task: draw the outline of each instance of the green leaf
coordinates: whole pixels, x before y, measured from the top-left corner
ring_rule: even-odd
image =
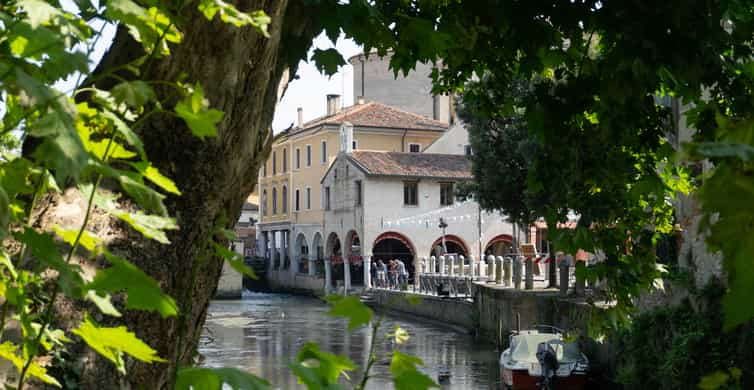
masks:
[[[123,354],[125,353],[138,360],[146,363],[161,362],[166,362],[166,360],[160,358],[155,350],[138,338],[124,326],[114,327],[101,327],[97,324],[86,314],[84,319],[80,326],[71,332],[81,337],[87,344],[101,355],[114,363],[119,371],[125,375],[125,363],[123,359]]]
[[[345,65],[347,65],[342,55],[334,48],[324,50],[320,49],[315,49],[310,60],[313,60],[318,70],[328,76],[331,76],[338,72],[338,67]]]
[[[371,321],[373,313],[360,299],[354,296],[348,296],[330,295],[325,298],[332,306],[332,307],[328,315],[339,317],[344,317],[349,318],[348,330],[352,330],[362,325],[368,324]]]
[[[730,377],[728,373],[721,371],[717,371],[711,374],[703,376],[700,381],[698,387],[703,390],[714,390],[726,387],[729,377]]]
[[[174,316],[178,314],[178,307],[174,299],[163,292],[155,280],[127,260],[104,251],[106,258],[113,266],[98,271],[93,280],[84,287],[101,293],[112,293],[123,291],[127,293],[126,309],[134,309],[158,312],[164,318]]]
[[[161,55],[169,54],[169,48],[167,42],[179,43],[182,39],[182,35],[171,21],[171,18],[157,7],[153,7],[146,9],[131,0],[111,0],[107,2],[107,8],[105,14],[107,18],[117,20],[125,24],[128,28],[130,33],[137,41],[142,43],[143,47],[149,52],[154,50]]]
[[[79,240],[79,244],[90,252],[97,253],[97,247],[99,244],[99,239],[87,231],[83,231]],[[72,246],[74,243],[79,233],[79,230],[74,230],[64,229],[55,224],[54,229],[57,235],[61,237],[65,242]]]
[[[143,160],[147,157],[145,153],[143,143],[137,134],[123,121],[115,114],[108,110],[104,109],[103,111],[103,116],[112,122],[115,130],[126,142],[137,150]]]
[[[138,163],[131,163],[132,166],[144,177],[164,190],[174,194],[181,195],[180,191],[172,180],[164,175],[148,161],[143,161]]]
[[[170,243],[165,232],[167,230],[173,230],[178,229],[178,226],[173,218],[146,214],[136,211],[129,212],[118,208],[116,201],[116,197],[111,195],[106,195],[98,191],[94,199],[96,205],[112,215],[127,223],[134,229],[148,238],[153,239],[161,243],[166,244]],[[91,186],[80,186],[81,191],[91,191]]]
[[[202,139],[207,136],[217,136],[217,130],[215,125],[221,121],[223,117],[223,112],[215,109],[209,109],[209,104],[207,100],[204,96],[203,89],[197,84],[185,99],[176,104],[175,109],[176,114],[184,120],[191,130],[194,135]]]
[[[431,388],[439,388],[439,385],[434,382],[431,378],[417,370],[416,365],[423,365],[422,359],[397,351],[394,351],[390,366],[390,370],[393,377],[393,381],[396,390],[425,390]]]
[[[43,24],[46,24],[55,17],[61,15],[62,13],[59,8],[54,7],[45,1],[39,0],[20,0],[17,2],[27,13],[27,17],[29,20],[31,25],[35,28]]]
[[[341,375],[347,376],[347,372],[358,368],[348,357],[335,355],[328,352],[320,351],[318,345],[310,342],[307,342],[297,356],[297,364],[290,365],[295,374],[308,388],[341,388],[329,385],[335,385]]]
[[[12,262],[5,252],[3,251],[1,252],[0,253],[0,265],[4,266],[9,272],[12,278],[12,279],[16,279],[18,276],[17,272]],[[1,295],[5,296],[5,293]]]
[[[409,339],[410,337],[408,332],[404,329],[397,325],[395,325],[393,332],[391,332],[388,336],[394,339],[395,343],[399,345],[406,343]]]
[[[104,314],[109,315],[115,317],[121,317],[121,313],[116,309],[112,303],[110,294],[105,294],[104,296],[100,296],[95,290],[89,290],[85,298],[97,306],[98,309]]]
[[[245,265],[243,257],[239,254],[233,251],[226,248],[220,244],[214,243],[215,249],[217,254],[224,259],[234,269],[238,272],[256,281],[257,276],[252,268]]]
[[[257,11],[250,13],[241,12],[233,5],[220,0],[200,0],[198,8],[205,16],[208,20],[212,20],[218,12],[223,22],[232,24],[237,27],[248,25],[253,25],[260,33],[269,38],[268,30],[268,26],[272,20],[262,11]]]
[[[234,368],[209,368],[185,367],[178,370],[176,385],[176,390],[221,390],[224,384],[235,390],[266,390],[272,388],[269,382],[250,373]]]
[[[31,134],[43,137],[43,142],[32,152],[35,159],[54,172],[56,179],[58,183],[66,183],[69,178],[77,179],[88,161],[88,156],[74,125],[73,119],[67,114],[62,114],[58,111],[48,111],[41,119],[34,123]]]
[[[60,253],[53,239],[47,233],[39,233],[30,228],[25,228],[23,233],[15,233],[15,238],[26,244],[37,261],[45,266],[58,272],[58,276],[57,281],[65,294],[70,297],[75,298],[81,296],[81,287],[83,284],[80,267],[74,264],[67,264]]]
[[[14,344],[9,341],[0,344],[0,357],[9,361],[15,366],[16,370],[20,373],[25,363],[25,359],[15,353],[18,349]],[[30,376],[38,379],[45,383],[59,387],[62,387],[60,383],[54,378],[48,375],[46,369],[34,361],[32,361],[26,373]]]
[[[156,100],[156,96],[151,86],[142,80],[135,80],[133,81],[125,81],[118,84],[112,88],[111,93],[114,98],[119,102],[123,102],[133,108],[143,108],[148,102]]]
[[[118,178],[123,189],[141,206],[162,216],[167,216],[167,210],[163,202],[165,196],[141,182],[135,180],[128,175],[121,174]]]

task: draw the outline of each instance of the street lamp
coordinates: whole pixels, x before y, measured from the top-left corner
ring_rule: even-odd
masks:
[[[445,239],[446,229],[448,226],[444,219],[441,216],[439,219],[439,223],[438,227],[442,230],[442,234],[441,238],[442,242],[443,255],[447,254],[447,250],[446,243]]]

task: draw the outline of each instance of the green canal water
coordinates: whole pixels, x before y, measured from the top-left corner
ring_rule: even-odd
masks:
[[[327,305],[314,298],[277,294],[247,293],[241,301],[213,301],[210,306],[206,326],[199,350],[204,358],[202,365],[209,367],[229,366],[243,369],[267,379],[279,389],[298,389],[303,387],[297,383],[287,366],[296,356],[301,347],[309,340],[318,343],[321,349],[338,354],[344,354],[361,367],[365,365],[372,336],[371,330],[364,328],[348,333],[346,320],[326,316]],[[479,343],[469,336],[448,328],[414,318],[386,315],[380,333],[388,333],[396,324],[407,330],[411,337],[408,343],[400,346],[401,351],[420,357],[426,365],[421,370],[436,380],[440,372],[449,371],[451,375],[449,384],[442,387],[452,389],[495,389],[499,380],[498,353],[491,343]],[[389,357],[374,366],[368,389],[393,389],[389,373]],[[386,356],[394,346],[387,342],[377,348],[381,356]],[[353,373],[354,380],[360,379],[360,373]]]

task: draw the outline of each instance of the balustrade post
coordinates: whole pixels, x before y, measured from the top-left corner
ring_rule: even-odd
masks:
[[[584,292],[585,282],[584,277],[579,275],[578,268],[586,266],[585,262],[581,261],[577,261],[574,266],[575,280],[576,278],[575,285],[575,291],[576,295],[581,296]]]
[[[501,256],[497,256],[496,258],[495,283],[499,285],[500,284],[502,284],[503,278],[503,257]]]
[[[503,285],[506,287],[510,287],[512,283],[512,260],[510,257],[506,256],[503,260]]]
[[[436,257],[434,256],[430,256],[429,263],[429,269],[428,273],[433,274],[437,273],[436,272]]]
[[[517,256],[513,258],[513,284],[514,288],[518,290],[521,286],[522,274],[522,256]]]
[[[460,255],[459,258],[459,270],[458,272],[459,276],[466,276],[465,265],[465,257],[462,255]]]
[[[495,257],[491,255],[487,255],[487,281],[490,282],[494,282],[495,274]]]
[[[562,295],[567,295],[568,290],[569,286],[569,261],[567,257],[563,256],[559,262],[558,266],[559,270],[559,290]]]
[[[439,274],[441,275],[445,275],[447,270],[446,269],[446,259],[444,255],[443,255],[439,257]]]
[[[533,266],[534,266],[532,258],[527,257],[524,261],[525,267],[525,290],[529,290],[533,289],[534,285],[533,274]]]
[[[450,257],[449,255],[447,259],[448,267],[448,274],[449,276],[453,277],[455,273],[455,269],[456,257],[452,255]]]

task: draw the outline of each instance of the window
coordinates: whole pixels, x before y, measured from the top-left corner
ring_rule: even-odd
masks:
[[[414,206],[418,205],[418,182],[404,182],[404,205],[409,206]]]
[[[288,207],[287,188],[286,186],[282,186],[282,214],[286,214],[288,211]]]
[[[282,171],[284,174],[287,170],[287,149],[284,148],[282,151]]]
[[[295,157],[295,169],[300,169],[300,148],[296,148]]]
[[[356,180],[358,181],[355,181],[355,186],[356,198],[355,205],[358,206],[362,205],[362,183],[360,180]]]
[[[263,177],[266,177],[267,175],[267,162],[266,160],[263,164],[263,169],[262,167],[263,171]]]
[[[306,145],[306,165],[307,167],[311,166],[311,145]]]
[[[352,149],[355,150],[357,149],[358,144],[357,140],[354,139],[352,142]]]
[[[471,145],[464,145],[464,154],[467,156],[471,156],[472,154],[472,150]]]
[[[272,215],[276,215],[277,213],[277,191],[275,187],[273,187],[272,190]]]
[[[294,210],[296,211],[300,211],[300,191],[301,190],[297,189],[295,191],[295,197]]]
[[[419,144],[418,144],[413,143],[409,144],[409,152],[414,153],[419,153],[421,150],[421,145]]]
[[[268,210],[267,205],[268,207],[268,202],[267,191],[265,190],[263,190],[262,195],[262,212],[263,216],[267,216],[268,214]]]
[[[327,145],[326,141],[322,141],[321,146],[322,155],[321,156],[321,163],[324,164],[327,162]]]
[[[330,210],[330,187],[325,187],[324,202],[324,209],[326,210]]]
[[[441,206],[446,206],[454,204],[454,183],[440,183],[440,202]]]
[[[276,175],[277,171],[276,157],[276,153],[277,152],[273,151],[272,158],[272,174],[275,175]]]
[[[334,170],[334,179],[337,179],[338,177],[338,170],[336,167]]]
[[[306,209],[309,210],[311,209],[311,188],[307,187],[306,190]]]

